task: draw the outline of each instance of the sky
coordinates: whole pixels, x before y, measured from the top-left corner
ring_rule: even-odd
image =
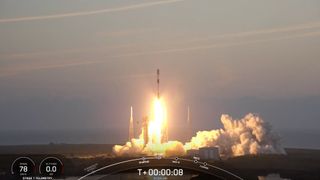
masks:
[[[168,106],[168,116],[172,134],[185,127],[187,106],[190,106],[194,130],[221,128],[220,118],[221,114],[228,114],[239,119],[248,113],[257,113],[279,131],[289,130],[305,132],[320,131],[320,6],[320,1],[316,0],[279,0],[258,1],[240,0],[236,1],[196,0],[112,0],[108,1],[94,0],[71,0],[67,1],[31,0],[27,1],[9,0],[0,0],[0,131],[43,130],[71,130],[126,129],[128,125],[131,105],[134,110],[134,119],[139,120],[148,113],[152,98],[156,89],[156,68],[160,69],[161,93]]]

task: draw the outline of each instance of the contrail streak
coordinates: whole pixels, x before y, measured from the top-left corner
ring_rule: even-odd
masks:
[[[224,48],[237,46],[253,44],[260,43],[269,42],[273,41],[286,40],[298,38],[311,37],[315,37],[320,36],[320,31],[316,31],[312,32],[308,32],[299,34],[273,38],[256,40],[239,42],[220,44],[216,44],[197,46],[183,48],[179,48],[165,49],[153,51],[144,52],[140,52],[134,53],[115,56],[110,56],[107,58],[116,58],[127,57],[142,56],[147,55],[162,54],[173,53],[184,52],[200,50],[205,49]],[[97,64],[111,62],[109,61],[101,60],[98,60],[94,61],[87,61],[71,63],[66,64],[46,65],[38,66],[30,68],[20,69],[7,72],[3,73],[0,73],[0,77],[4,77],[8,76],[17,75],[21,73],[37,70],[48,69],[64,68],[67,67],[80,66],[84,65]]]
[[[240,37],[256,35],[267,34],[277,33],[288,32],[296,31],[301,30],[306,30],[315,28],[319,28],[320,26],[320,22],[312,22],[314,23],[299,24],[301,25],[294,26],[282,27],[278,28],[274,28],[262,30],[251,31],[238,33],[222,35],[221,37],[226,37],[224,36],[233,37]]]
[[[320,28],[320,22],[312,22],[310,23],[300,24],[293,26],[282,27],[272,28],[257,30],[241,32],[233,33],[227,33],[209,37],[211,36],[205,38],[187,39],[183,42],[184,44],[191,43],[196,43],[194,42],[201,43],[206,42],[214,39],[235,38],[239,38],[255,36],[260,35],[269,35],[279,33],[286,33],[295,32],[303,30],[307,30],[316,29]],[[126,56],[134,56],[138,55],[164,53],[173,51],[173,52],[198,49],[204,49],[203,45],[194,45],[196,46],[191,46],[184,48],[174,48],[170,49],[158,50],[157,53],[153,51],[149,52],[138,52],[120,55],[117,55],[117,57]],[[3,59],[5,59],[16,58],[26,56],[35,56],[43,54],[52,54],[52,52],[36,52],[35,53],[31,53],[17,54],[7,55],[7,57]],[[84,52],[84,49],[76,49],[72,50],[65,50],[61,52],[61,51],[58,53],[75,52]],[[226,46],[226,44],[226,43],[219,43],[221,44],[215,44],[212,46],[219,46],[217,47]],[[234,43],[227,43],[228,44],[227,46],[230,46],[234,44],[243,44],[243,42],[238,42]],[[110,48],[120,48],[128,46],[129,45],[121,45],[123,46],[107,47]],[[300,33],[305,35],[308,33]],[[54,54],[58,52],[53,52]],[[286,37],[288,36],[284,36],[282,37]],[[131,46],[135,46],[134,44]],[[213,47],[209,47],[207,48],[211,48]],[[296,36],[298,35],[293,35]],[[260,41],[262,40],[257,40]]]
[[[320,28],[320,22],[311,22],[313,23],[300,24],[300,25],[284,27],[272,28],[259,30],[240,32],[232,33],[228,33],[215,36],[211,37],[202,38],[198,38],[190,40],[189,39],[189,43],[192,42],[208,41],[209,40],[213,39],[236,38],[243,38],[252,36],[263,35],[267,35],[277,33],[284,33],[297,31],[314,29],[316,28]]]
[[[157,1],[144,3],[133,5],[132,5],[121,7],[104,9],[92,11],[78,12],[59,14],[50,15],[38,16],[32,16],[20,17],[12,18],[0,19],[0,23],[9,23],[27,21],[41,20],[54,19],[71,17],[84,16],[92,15],[109,13],[116,12],[125,11],[143,8],[159,5],[166,4],[168,4],[182,1],[186,1],[184,0],[164,0],[160,1]]]
[[[109,57],[111,58],[127,57],[140,56],[146,55],[163,54],[168,53],[185,52],[199,50],[205,49],[222,48],[237,46],[242,45],[246,45],[259,43],[275,41],[291,39],[307,37],[320,36],[320,31],[317,31],[313,32],[309,32],[293,35],[279,37],[273,38],[255,40],[251,40],[239,42],[226,43],[216,44],[203,45],[186,47],[184,48],[176,48],[157,50],[158,51],[139,52],[133,53],[120,55],[114,56]]]

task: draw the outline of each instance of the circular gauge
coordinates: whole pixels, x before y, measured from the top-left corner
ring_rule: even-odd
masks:
[[[11,168],[11,172],[13,175],[20,176],[31,176],[35,174],[35,164],[33,160],[28,157],[19,157],[12,163]]]
[[[42,175],[56,177],[61,175],[63,171],[63,166],[62,161],[55,157],[46,157],[40,164],[39,169],[39,173]]]

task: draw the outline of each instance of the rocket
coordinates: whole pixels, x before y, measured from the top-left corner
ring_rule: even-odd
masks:
[[[162,134],[161,143],[168,142],[168,124],[167,119],[164,126],[164,129],[162,129]],[[157,97],[159,101],[160,98],[160,71],[161,70],[157,69]]]

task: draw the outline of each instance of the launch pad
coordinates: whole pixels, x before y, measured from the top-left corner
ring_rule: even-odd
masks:
[[[164,101],[160,95],[160,71],[158,68],[156,72],[157,78],[157,90],[156,95],[154,98],[152,102],[150,115],[149,116],[147,115],[143,117],[140,129],[141,129],[139,138],[138,136],[137,138],[141,140],[142,140],[143,147],[145,147],[149,144],[160,144],[167,143],[168,141],[168,126],[167,115],[166,106]],[[132,106],[131,109],[129,125],[129,142],[133,140],[134,138],[134,132],[133,113]]]

